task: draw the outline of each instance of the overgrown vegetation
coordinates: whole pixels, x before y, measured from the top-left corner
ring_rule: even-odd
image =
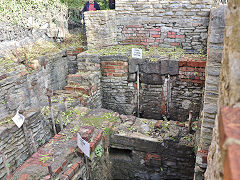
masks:
[[[17,24],[26,27],[33,27],[40,28],[43,22],[52,22],[56,24],[61,24],[66,22],[62,22],[63,19],[69,20],[70,19],[76,22],[80,22],[81,12],[87,0],[4,0],[0,2],[0,16],[2,21],[12,25]],[[97,0],[100,6],[101,10],[109,9],[108,4],[108,0]]]
[[[10,52],[8,54],[5,58],[1,58],[0,61],[0,66],[4,66],[4,71],[9,72],[16,70],[16,66],[18,66],[20,62],[21,63],[27,66],[35,59],[38,57],[43,56],[51,56],[51,55],[69,47],[73,47],[78,48],[83,47],[82,44],[84,40],[84,39],[81,34],[74,34],[70,36],[66,38],[65,38],[64,42],[53,42],[42,40],[40,40],[33,44],[26,46],[22,48],[16,48]],[[28,68],[28,70],[32,70],[30,69]]]
[[[93,49],[86,51],[91,54],[110,55],[122,55],[131,56],[131,52],[132,48],[137,48],[142,49],[143,58],[146,58],[150,61],[158,61],[160,57],[161,58],[178,59],[182,57],[184,57],[186,58],[199,60],[200,59],[204,60],[206,57],[206,55],[202,54],[186,54],[185,50],[184,50],[180,48],[167,48],[155,47],[145,48],[144,46],[138,45],[116,45],[118,46],[113,46],[105,48],[99,50]]]
[[[29,21],[33,20],[33,17],[36,21],[34,23],[35,26],[41,25],[40,21],[52,22],[55,21],[60,21],[61,17],[63,17],[67,12],[67,6],[59,1],[60,0],[2,0],[4,1],[0,1],[0,11],[1,21],[5,22],[8,24],[19,24],[23,26],[28,27],[30,26]]]

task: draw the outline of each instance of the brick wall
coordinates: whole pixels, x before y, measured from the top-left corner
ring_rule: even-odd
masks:
[[[116,3],[116,14],[118,35],[118,42],[125,44],[140,44],[148,46],[163,46],[167,47],[172,46],[179,46],[190,51],[195,51],[206,50],[207,38],[207,31],[209,20],[209,14],[211,6],[210,1],[190,1],[190,0],[178,2],[174,1],[164,1],[156,0],[148,2],[137,0],[138,1],[124,0],[118,0]]]

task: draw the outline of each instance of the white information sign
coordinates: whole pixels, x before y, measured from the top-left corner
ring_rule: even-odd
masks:
[[[142,59],[142,49],[134,48],[132,48],[132,58],[135,58]]]
[[[19,128],[22,126],[25,120],[25,117],[23,115],[19,114],[18,110],[16,114],[12,119],[14,122],[18,127]]]
[[[85,155],[90,158],[90,144],[86,141],[83,139],[82,138],[78,132],[77,134],[77,144],[78,146]]]

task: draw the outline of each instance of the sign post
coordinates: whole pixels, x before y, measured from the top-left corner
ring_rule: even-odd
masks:
[[[90,179],[90,174],[88,162],[87,157],[90,158],[90,144],[81,137],[79,133],[77,133],[77,144],[78,146],[84,154],[85,159],[86,163],[87,170],[88,174],[88,179]]]

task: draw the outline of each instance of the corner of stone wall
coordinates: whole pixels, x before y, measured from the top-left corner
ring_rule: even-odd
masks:
[[[226,6],[223,5],[217,8],[211,9],[209,29],[208,30],[208,55],[206,68],[205,73],[206,78],[205,85],[204,98],[202,114],[201,123],[200,142],[198,146],[198,149],[196,157],[195,176],[195,180],[203,179],[203,175],[207,167],[207,162],[208,150],[212,140],[212,136],[213,130],[216,120],[215,120],[217,112],[218,106],[220,74],[223,53],[224,41],[225,19],[225,12]]]

